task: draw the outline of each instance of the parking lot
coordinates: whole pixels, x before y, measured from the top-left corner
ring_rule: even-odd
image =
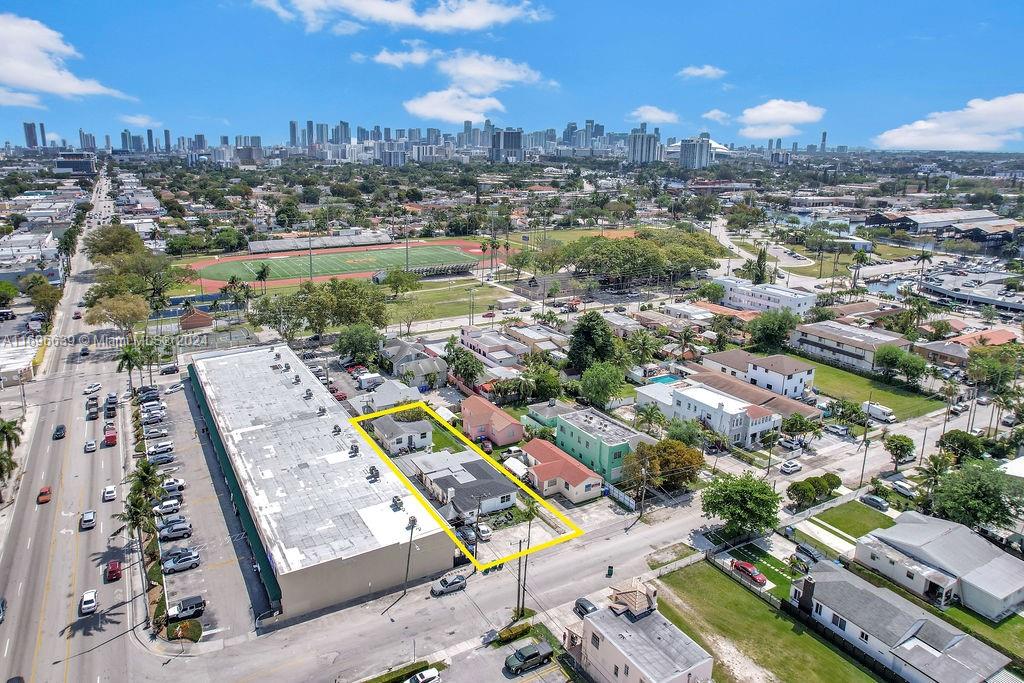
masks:
[[[192,525],[192,538],[161,542],[161,556],[174,549],[191,548],[199,552],[201,560],[199,567],[164,576],[168,606],[188,596],[202,596],[208,605],[200,618],[204,631],[204,640],[243,637],[254,628],[254,619],[270,609],[264,590],[252,567],[251,550],[233,509],[223,477],[186,375],[159,378],[160,391],[178,381],[184,381],[184,390],[160,397],[167,403],[167,416],[164,422],[150,427],[165,427],[169,434],[149,441],[173,440],[175,461],[163,466],[168,476],[186,480],[181,512]]]
[[[556,661],[552,661],[535,669],[516,676],[504,668],[504,660],[518,648],[533,643],[532,639],[527,638],[499,647],[481,646],[460,654],[453,657],[449,668],[444,671],[443,680],[447,683],[476,683],[482,680],[506,680],[524,682],[560,683],[568,680]]]

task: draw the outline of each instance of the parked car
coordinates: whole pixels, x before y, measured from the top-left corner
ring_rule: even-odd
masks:
[[[576,599],[573,609],[574,613],[581,618],[583,618],[588,614],[595,612],[598,608],[589,599],[581,597]]]
[[[796,549],[797,553],[814,561],[815,563],[826,559],[825,555],[815,547],[805,542],[801,542],[797,544]]]
[[[965,412],[969,409],[968,405],[962,403],[958,403],[950,406],[949,411],[952,414],[958,416]]]
[[[174,449],[174,445],[173,441],[168,440],[153,444],[147,448],[147,455],[156,455],[164,453],[171,453]]]
[[[892,483],[893,490],[902,495],[909,498],[914,498],[917,494],[916,488],[909,481],[900,480]]]
[[[175,393],[184,389],[184,385],[181,381],[177,383],[173,384],[168,387],[164,390],[164,394],[167,395]]]
[[[90,354],[90,350],[88,346],[83,346],[80,350],[80,356],[84,357],[89,355]]]
[[[781,473],[786,475],[795,473],[802,470],[802,465],[798,462],[794,460],[787,460],[781,465],[780,470]]]
[[[176,461],[176,456],[172,453],[165,453],[147,457],[148,461],[154,465],[163,465]]]
[[[174,621],[198,617],[205,611],[206,601],[202,596],[190,596],[169,607],[167,611],[167,617],[169,621]]]
[[[90,383],[85,389],[83,393],[84,395],[88,395],[93,394],[101,390],[102,386],[100,383]]]
[[[869,506],[884,512],[888,511],[889,507],[889,503],[885,499],[875,495],[870,494],[860,497],[861,502]]]
[[[90,439],[85,442],[84,447],[84,452],[86,453],[95,452],[97,449],[97,441]]]
[[[163,421],[166,416],[165,413],[151,413],[142,417],[142,425],[152,425],[157,424]]]
[[[779,440],[778,445],[783,448],[790,450],[794,450],[800,448],[801,446],[800,442],[797,441],[788,437],[785,437]]]
[[[163,562],[161,566],[163,574],[169,574],[198,567],[200,563],[200,556],[198,552],[194,550],[190,550],[189,552],[176,555]]]
[[[479,540],[485,542],[491,539],[493,532],[490,526],[484,523],[478,523],[475,529],[476,535]]]
[[[987,396],[979,396],[976,401],[977,405],[984,406],[991,404],[991,398]]]
[[[83,593],[80,600],[80,615],[86,615],[95,613],[98,608],[97,590],[91,589]]]
[[[492,318],[496,317],[496,315],[494,311],[488,311],[482,314],[483,319],[484,318]]]
[[[849,436],[849,427],[845,425],[833,424],[827,424],[824,428],[826,432],[842,437]]]
[[[493,445],[491,441],[485,437],[481,437],[477,439],[477,440],[480,447],[485,453],[489,454],[493,452]]]
[[[122,566],[120,561],[112,560],[106,564],[104,571],[104,578],[107,583],[122,579]]]
[[[179,367],[175,364],[172,364],[161,367],[160,372],[161,375],[166,375],[177,374],[179,371]]]
[[[166,411],[167,405],[165,402],[157,400],[150,400],[152,401],[147,401],[140,404],[140,408],[143,412]]]
[[[152,428],[148,428],[144,430],[144,438],[149,439],[153,439],[162,437],[166,437],[169,433],[168,428],[157,427]]]
[[[762,587],[766,585],[767,581],[766,577],[751,563],[744,561],[732,559],[730,563],[731,567],[737,572],[757,585]]]
[[[59,440],[65,438],[66,434],[66,427],[62,424],[58,424],[53,433],[53,440]]]
[[[87,511],[83,512],[80,518],[80,530],[88,530],[94,528],[96,525],[96,512],[92,509]]]
[[[1001,424],[1005,426],[1012,427],[1016,425],[1017,421],[1016,416],[1012,413],[1008,413],[1004,415],[1000,421]]]
[[[176,498],[163,501],[153,507],[152,510],[153,514],[160,515],[179,512],[181,505],[181,501]]]
[[[178,492],[184,490],[186,487],[186,481],[179,478],[168,478],[161,485],[164,491],[171,492]]]
[[[49,486],[43,486],[39,491],[37,495],[37,504],[45,504],[50,502],[52,497],[52,488]]]
[[[101,496],[102,502],[108,502],[116,500],[116,487],[111,485],[103,488]]]
[[[185,538],[189,538],[192,534],[192,528],[191,524],[184,522],[180,522],[163,528],[159,531],[159,537],[161,541],[170,541]]]
[[[187,519],[184,515],[180,514],[173,514],[167,515],[156,521],[156,527],[157,531],[161,531],[166,528],[168,528],[176,524],[187,523]]]
[[[430,591],[431,595],[436,597],[442,595],[459,591],[465,589],[466,585],[466,579],[464,575],[459,574],[452,577],[444,577],[432,584]]]
[[[476,534],[471,526],[464,526],[458,529],[458,536],[468,545],[475,545],[477,542],[477,538]]]
[[[516,675],[528,670],[547,664],[553,656],[553,651],[548,642],[542,641],[519,648],[505,660],[505,667],[512,673]]]

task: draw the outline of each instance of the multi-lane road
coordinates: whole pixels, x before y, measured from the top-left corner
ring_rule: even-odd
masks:
[[[122,509],[124,442],[89,453],[83,452],[86,439],[101,441],[103,420],[86,421],[84,388],[93,381],[103,384],[103,391],[125,392],[126,379],[117,373],[112,350],[96,349],[87,357],[80,356],[80,344],[55,344],[47,350],[45,362],[36,379],[25,386],[27,402],[38,419],[25,426],[23,470],[19,494],[14,505],[9,532],[0,549],[0,595],[8,601],[6,619],[0,626],[0,671],[5,681],[130,681],[128,648],[131,635],[126,599],[138,593],[141,587],[130,585],[127,571],[121,581],[103,583],[102,568],[109,559],[122,559],[125,536],[114,515]],[[63,298],[55,318],[54,335],[58,338],[90,332],[83,320],[72,319],[75,307],[89,286],[92,266],[81,252],[74,259]],[[99,225],[113,209],[106,194],[109,184],[103,177],[97,184],[87,230]],[[95,615],[79,615],[79,601],[84,590],[97,589],[100,605]],[[79,517],[84,510],[96,510],[98,522],[92,530],[79,531]],[[117,501],[101,503],[101,490],[108,485],[119,485]],[[53,491],[51,502],[37,505],[36,495],[46,485]],[[55,440],[52,433],[57,424],[66,425],[66,438]],[[118,411],[119,436],[123,437],[123,413]]]

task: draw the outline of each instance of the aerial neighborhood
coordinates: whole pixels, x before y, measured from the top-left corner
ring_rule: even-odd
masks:
[[[752,21],[813,35],[800,10],[751,7],[741,23],[713,8],[652,7],[649,42],[625,37],[596,12],[494,0],[333,3],[266,0],[195,7],[192,19],[171,5],[132,8],[171,61],[117,51],[72,7],[17,3],[0,16],[0,192],[0,671],[5,681],[330,681],[336,683],[473,683],[505,680],[616,683],[787,682],[1024,683],[1024,164],[1024,96],[999,85],[1020,59],[1012,50],[993,68],[984,51],[1013,39],[1021,8],[984,2],[964,16],[890,8],[888,22],[927,24],[883,60],[828,56],[843,85],[803,66],[785,81],[793,99],[766,96],[782,81],[764,74],[807,62],[786,40],[754,57]],[[731,30],[684,44],[660,26],[690,21]],[[174,17],[217,37],[186,46],[164,42]],[[963,37],[961,65],[931,42],[954,22]],[[850,36],[877,32],[877,23],[851,6]],[[566,65],[573,60],[602,75],[601,95]],[[233,70],[216,91],[195,73]],[[103,5],[93,12],[104,25],[127,20]],[[959,88],[982,72],[991,91]],[[657,64],[684,60],[662,77]]]

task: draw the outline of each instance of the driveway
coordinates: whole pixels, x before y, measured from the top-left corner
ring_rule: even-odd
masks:
[[[481,646],[454,656],[450,667],[443,672],[442,677],[445,683],[478,683],[482,681],[496,681],[503,680],[525,682],[561,683],[568,680],[556,661],[517,676],[512,674],[504,668],[504,660],[518,648],[535,642],[531,639],[527,638],[499,647]]]

